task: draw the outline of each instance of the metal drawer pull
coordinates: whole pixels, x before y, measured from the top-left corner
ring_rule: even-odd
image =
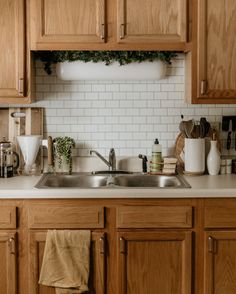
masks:
[[[9,240],[10,254],[15,254],[15,240],[12,236]]]
[[[100,249],[99,250],[100,254],[105,254],[105,240],[103,235],[101,238],[100,236],[99,242],[100,246],[99,247]]]
[[[125,254],[126,252],[126,240],[122,237],[121,236],[119,240],[120,244],[120,253]]]
[[[125,24],[123,23],[121,24],[120,25],[120,39],[124,39],[125,31]]]
[[[101,36],[100,36],[103,41],[105,38],[105,24],[101,24]]]

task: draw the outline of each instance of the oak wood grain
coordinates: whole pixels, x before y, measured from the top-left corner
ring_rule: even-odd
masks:
[[[192,207],[184,206],[175,207],[169,206],[121,206],[117,208],[117,227],[120,228],[192,228]]]

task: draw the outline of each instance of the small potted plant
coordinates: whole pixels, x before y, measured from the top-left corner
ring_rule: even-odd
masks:
[[[66,136],[67,137],[56,137],[53,141],[53,146],[54,162],[54,166],[55,172],[69,174],[73,173],[72,172],[72,148],[76,147],[75,146],[75,142],[74,139]]]

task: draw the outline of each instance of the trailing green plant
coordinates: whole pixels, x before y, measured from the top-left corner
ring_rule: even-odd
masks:
[[[59,169],[61,169],[63,160],[64,158],[65,163],[69,165],[69,173],[73,172],[72,171],[72,160],[71,149],[75,147],[75,143],[74,139],[66,136],[67,137],[56,137],[53,141],[53,147],[54,159],[58,161],[57,162]]]
[[[44,68],[47,73],[50,74],[52,73],[51,65],[57,63],[67,61],[71,62],[79,60],[85,62],[103,62],[108,65],[116,61],[121,65],[130,64],[128,63],[137,62],[149,61],[151,62],[158,59],[168,64],[172,64],[171,63],[172,58],[176,57],[178,53],[171,51],[35,51],[35,58],[41,60],[44,64]]]

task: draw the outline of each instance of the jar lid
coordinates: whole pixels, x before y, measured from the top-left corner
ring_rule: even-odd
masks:
[[[0,148],[2,149],[11,148],[12,147],[12,143],[8,141],[7,141],[5,137],[4,138],[3,136],[2,141],[0,141]]]

